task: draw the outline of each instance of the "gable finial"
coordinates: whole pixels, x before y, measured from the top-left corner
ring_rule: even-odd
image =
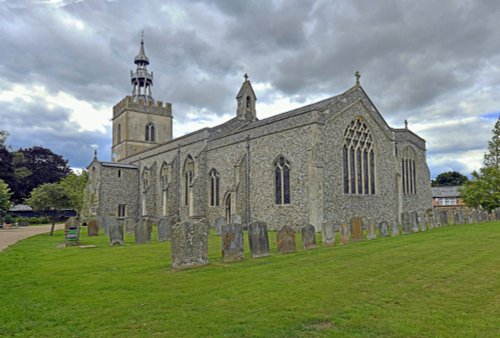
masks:
[[[408,123],[407,119],[404,120],[405,128],[406,129],[408,129]]]
[[[97,160],[97,148],[95,148],[94,151],[94,159]]]
[[[359,71],[356,71],[354,75],[355,75],[356,79],[356,85],[359,86],[360,84],[360,79],[361,75]]]
[[[245,82],[247,82],[249,77],[247,73],[245,73],[244,76]]]

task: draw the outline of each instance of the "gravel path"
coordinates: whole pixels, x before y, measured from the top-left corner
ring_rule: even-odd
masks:
[[[51,225],[42,225],[40,226],[32,226],[20,227],[16,229],[13,228],[8,230],[0,229],[0,251],[3,251],[4,249],[20,240],[33,236],[44,233],[50,232]],[[59,230],[64,229],[64,224],[56,224],[55,230]]]

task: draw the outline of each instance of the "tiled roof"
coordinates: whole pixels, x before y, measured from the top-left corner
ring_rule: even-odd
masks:
[[[432,195],[433,198],[440,197],[460,197],[460,194],[458,190],[462,187],[460,186],[444,186],[442,187],[431,187],[431,191]]]

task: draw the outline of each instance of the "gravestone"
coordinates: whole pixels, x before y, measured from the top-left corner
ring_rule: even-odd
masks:
[[[340,225],[341,243],[344,244],[348,244],[350,240],[350,228],[348,224],[344,221],[341,221]]]
[[[458,212],[454,212],[454,224],[460,224],[459,212],[458,214]]]
[[[408,212],[402,212],[401,215],[401,223],[402,227],[401,232],[403,234],[409,234],[410,228],[410,221]]]
[[[315,230],[314,226],[310,224],[304,224],[301,229],[302,245],[305,250],[314,248],[316,247]]]
[[[214,227],[216,235],[220,236],[222,232],[222,226],[226,224],[226,220],[224,217],[220,216],[216,218],[214,223]]]
[[[127,218],[125,221],[125,229],[127,233],[133,233],[135,230],[136,223],[134,219],[130,218]]]
[[[267,256],[269,255],[269,244],[267,226],[265,222],[256,221],[251,223],[248,227],[248,231],[249,245],[251,253],[251,258],[257,258]]]
[[[65,246],[74,246],[79,245],[80,220],[76,217],[70,217],[65,223]]]
[[[381,237],[387,237],[389,235],[388,230],[388,226],[387,221],[381,221],[379,224],[379,232]]]
[[[454,220],[453,213],[452,211],[448,211],[447,214],[447,223],[448,225],[452,225],[454,224]]]
[[[106,235],[108,234],[108,228],[107,230],[105,220],[103,216],[97,215],[96,217],[97,225],[101,231],[101,228]]]
[[[334,226],[332,222],[323,222],[322,227],[322,241],[324,246],[333,246],[335,243],[335,231]]]
[[[208,223],[204,218],[198,222],[194,223],[186,221],[177,223],[171,227],[171,245],[172,267],[175,268],[181,268],[195,266],[199,266],[208,264],[208,237],[210,228]]]
[[[420,231],[426,231],[427,229],[427,223],[425,218],[425,214],[419,213],[417,215],[417,220],[418,226]]]
[[[235,223],[228,224],[224,224],[222,227],[221,237],[222,239],[222,254],[224,262],[230,262],[242,260],[244,257],[244,248],[243,229],[241,224]]]
[[[500,208],[496,208],[494,212],[495,212],[495,216],[496,220],[500,220]]]
[[[277,248],[278,252],[283,253],[291,253],[296,252],[296,235],[294,229],[288,225],[283,225],[277,232]]]
[[[94,219],[93,219],[89,221],[87,226],[88,236],[98,236],[99,230],[99,228],[96,220]]]
[[[433,211],[432,209],[427,209],[426,212],[425,217],[425,221],[428,229],[433,229],[435,226]]]
[[[442,211],[439,212],[439,222],[440,226],[446,226],[448,225],[448,221],[447,212],[442,210]]]
[[[369,218],[367,221],[367,239],[370,240],[375,239],[376,237],[376,224],[374,220]]]
[[[168,218],[167,217],[163,217],[159,219],[158,224],[158,241],[160,242],[164,242],[170,240],[171,223],[170,223]]]
[[[413,211],[411,213],[410,211],[410,216],[411,232],[417,232],[419,231],[418,222],[418,217],[417,212]]]
[[[150,243],[151,239],[152,223],[146,219],[142,219],[136,224],[135,229],[135,240],[136,244]]]
[[[391,235],[392,237],[397,236],[399,236],[400,232],[398,222],[392,222],[390,229],[391,229]]]
[[[231,222],[234,223],[240,224],[242,223],[241,218],[241,216],[237,214],[233,214],[231,217]]]
[[[110,245],[114,246],[115,245],[124,245],[124,233],[123,224],[119,222],[117,218],[115,217],[106,217],[105,220],[107,229],[108,229],[110,241]]]
[[[362,225],[363,223],[361,218],[359,217],[353,217],[351,220],[351,239],[353,242],[362,241],[363,239],[363,234]]]

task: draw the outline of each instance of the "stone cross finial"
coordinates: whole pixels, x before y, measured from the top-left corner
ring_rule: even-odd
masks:
[[[405,125],[405,129],[408,129],[408,122],[406,118],[404,121]]]
[[[248,81],[249,76],[248,75],[246,72],[244,75],[245,82]]]
[[[356,85],[360,85],[360,79],[361,75],[359,71],[356,71],[355,73],[356,81]]]
[[[94,158],[97,159],[97,149],[94,149]]]

